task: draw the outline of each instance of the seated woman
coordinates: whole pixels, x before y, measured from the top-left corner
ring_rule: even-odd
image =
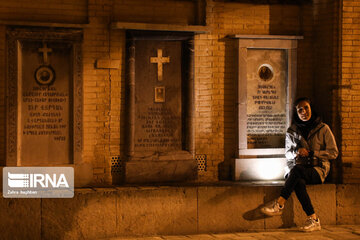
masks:
[[[330,160],[336,159],[338,155],[338,150],[335,139],[328,125],[322,122],[319,116],[313,110],[311,102],[309,98],[298,98],[294,104],[295,110],[293,115],[292,124],[287,130],[285,147],[286,151],[287,164],[285,178],[285,184],[281,191],[279,198],[260,209],[265,215],[272,216],[281,215],[286,201],[294,190],[299,201],[308,218],[301,230],[306,231],[313,231],[321,229],[320,221],[315,212],[306,189],[306,184],[319,184],[323,183],[330,170]]]

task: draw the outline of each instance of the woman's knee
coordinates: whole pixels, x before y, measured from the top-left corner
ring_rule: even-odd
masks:
[[[306,190],[306,181],[303,179],[299,179],[297,183],[294,188],[295,191],[302,191]]]

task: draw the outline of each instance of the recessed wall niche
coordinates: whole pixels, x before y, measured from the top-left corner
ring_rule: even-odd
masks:
[[[194,156],[195,149],[194,138],[194,58],[193,33],[181,32],[135,31],[128,30],[127,35],[127,77],[126,81],[127,135],[127,157],[123,179],[117,180],[114,176],[113,181],[124,181],[128,183],[138,183],[184,181],[194,180],[197,176],[197,163]]]

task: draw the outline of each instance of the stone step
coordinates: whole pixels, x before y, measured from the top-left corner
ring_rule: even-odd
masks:
[[[229,182],[222,184],[191,184],[179,186],[131,186],[99,188],[83,188],[75,190],[75,195],[73,199],[16,199],[0,198],[0,230],[6,239],[32,239],[36,236],[46,239],[87,239],[129,236],[178,235],[233,232],[252,230],[273,229],[302,225],[306,217],[294,193],[287,203],[283,215],[270,218],[263,215],[258,211],[261,206],[279,195],[281,186],[267,186],[247,185]],[[324,225],[349,224],[360,224],[360,184],[339,185],[329,184],[308,186],[308,191],[313,203],[316,212]]]
[[[212,233],[205,234],[187,235],[154,236],[150,237],[124,237],[108,238],[105,240],[253,240],[276,239],[288,240],[289,239],[293,240],[316,239],[314,240],[323,239],[331,240],[348,239],[360,239],[360,225],[322,225],[320,231],[315,231],[310,234],[307,232],[303,232],[296,228],[286,228],[269,230],[257,231],[238,232],[232,233],[220,233],[216,234]]]

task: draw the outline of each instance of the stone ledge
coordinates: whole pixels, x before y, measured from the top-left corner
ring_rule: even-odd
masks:
[[[152,24],[146,23],[124,22],[112,22],[111,25],[112,29],[122,29],[141,30],[162,31],[170,31],[189,32],[193,32],[199,34],[209,33],[210,29],[211,28],[207,26],[195,25],[189,25],[167,24]]]
[[[258,186],[227,182],[220,182],[211,184],[175,184],[152,186],[145,186],[141,185],[83,188],[77,188],[73,199],[8,199],[0,198],[0,231],[6,236],[15,236],[22,240],[32,236],[41,236],[45,239],[61,238],[66,239],[74,239],[83,238],[87,239],[123,236],[166,235],[244,231],[254,229],[269,229],[291,227],[304,223],[305,216],[294,194],[288,201],[283,216],[267,218],[260,213],[259,209],[262,205],[278,196],[281,186]],[[347,224],[358,224],[360,220],[360,184],[341,185],[326,184],[307,186],[314,206],[324,225]]]

